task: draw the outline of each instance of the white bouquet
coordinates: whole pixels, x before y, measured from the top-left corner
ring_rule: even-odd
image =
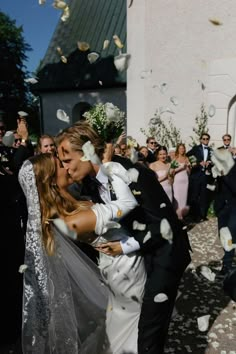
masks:
[[[100,103],[96,104],[96,105],[83,115],[86,119],[86,120],[98,134],[105,142],[110,142],[115,139],[116,139],[121,135],[125,128],[125,113],[121,111],[118,107],[113,105],[112,103],[106,103],[104,104]]]

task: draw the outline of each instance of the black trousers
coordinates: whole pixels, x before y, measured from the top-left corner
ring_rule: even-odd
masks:
[[[173,310],[178,289],[180,281],[180,277],[175,274],[160,267],[156,266],[148,277],[145,286],[145,290],[139,323],[138,342],[138,353],[142,354],[146,353],[151,354],[164,354],[164,347]],[[162,302],[157,302],[157,294],[163,294],[167,295],[168,299]]]
[[[191,210],[190,210],[193,216],[196,220],[201,218],[205,219],[207,217],[207,213],[211,202],[212,200],[212,192],[207,189],[206,187],[210,180],[209,176],[205,175],[205,172],[202,171],[201,173],[191,175],[189,181],[189,193],[188,200]]]

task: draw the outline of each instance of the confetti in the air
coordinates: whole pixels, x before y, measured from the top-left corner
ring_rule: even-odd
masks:
[[[56,113],[57,118],[62,121],[68,123],[70,122],[70,118],[69,117],[64,110],[60,109],[58,109]]]
[[[116,46],[120,49],[122,49],[124,46],[120,39],[117,35],[113,35],[113,39]]]
[[[85,52],[90,49],[90,46],[87,42],[79,41],[78,40],[77,45],[79,50]]]

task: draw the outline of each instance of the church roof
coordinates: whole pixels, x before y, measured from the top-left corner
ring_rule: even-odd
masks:
[[[69,0],[70,16],[66,22],[59,20],[45,55],[40,65],[40,68],[37,74],[39,81],[33,88],[37,91],[50,90],[90,88],[94,88],[102,86],[112,87],[126,84],[126,73],[118,73],[114,65],[114,56],[118,55],[119,51],[113,40],[113,35],[117,35],[121,40],[124,45],[121,52],[126,53],[126,0]],[[100,54],[100,58],[94,63],[90,64],[87,57],[88,53],[96,51]],[[90,47],[86,52],[79,50],[77,45],[77,41],[89,43]],[[63,63],[60,55],[56,49],[60,46],[63,56],[67,57],[67,63]],[[103,50],[103,45],[105,39],[110,41],[107,49]]]

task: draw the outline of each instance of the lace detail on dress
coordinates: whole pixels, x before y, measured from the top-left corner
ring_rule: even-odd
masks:
[[[24,354],[89,354],[93,352],[104,354],[109,352],[109,344],[107,340],[105,329],[105,312],[107,300],[107,290],[101,280],[98,268],[65,236],[53,227],[55,242],[55,250],[54,255],[50,256],[46,253],[42,240],[41,217],[39,199],[32,162],[25,161],[19,173],[19,181],[27,199],[28,217],[26,236],[25,263],[28,267],[24,274],[23,313],[22,346]]]
[[[48,287],[48,275],[44,248],[42,243],[41,216],[39,201],[33,167],[30,161],[26,161],[23,165],[19,173],[19,181],[23,190],[27,200],[28,218],[26,235],[25,258],[24,263],[28,266],[27,270],[24,274],[23,316],[23,340],[27,339],[26,347],[33,347],[35,354],[41,348],[48,335],[47,328],[50,320],[50,316],[48,304],[49,300]],[[34,327],[33,328],[29,328],[29,324]],[[34,337],[29,333],[35,333]]]

